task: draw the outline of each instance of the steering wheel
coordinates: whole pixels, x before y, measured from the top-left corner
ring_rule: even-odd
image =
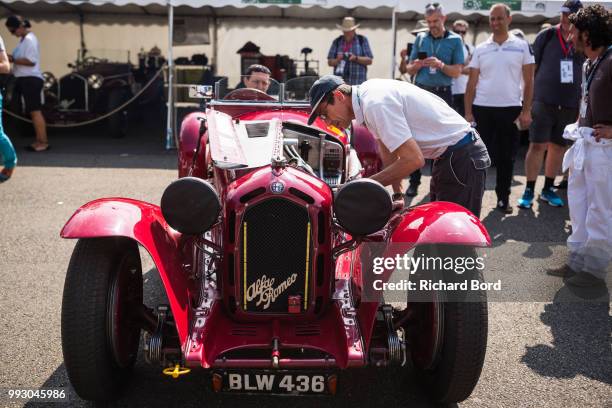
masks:
[[[232,91],[225,95],[224,100],[251,100],[268,101],[272,101],[277,100],[273,97],[264,92],[254,88],[240,88]]]

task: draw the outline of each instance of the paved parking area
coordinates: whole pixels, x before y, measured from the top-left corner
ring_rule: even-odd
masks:
[[[59,231],[71,214],[86,201],[105,196],[126,196],[158,204],[164,187],[176,177],[176,151],[164,152],[161,133],[143,131],[142,135],[119,140],[88,132],[51,135],[52,150],[43,154],[28,153],[19,148],[19,166],[10,182],[0,184],[0,285],[0,362],[0,388],[33,387],[69,387],[62,359],[60,336],[60,310],[65,271],[75,242],[59,239]],[[472,397],[459,406],[464,407],[597,407],[612,406],[612,366],[610,301],[608,292],[603,302],[578,302],[560,281],[544,274],[546,268],[561,265],[566,255],[563,243],[569,231],[568,208],[559,209],[536,204],[532,211],[516,211],[508,217],[491,210],[495,203],[494,192],[490,189],[486,192],[482,219],[493,237],[498,255],[492,267],[508,273],[519,270],[526,277],[525,284],[541,287],[546,298],[536,302],[490,303],[488,352],[482,377]],[[338,395],[333,398],[286,398],[222,395],[211,394],[207,377],[197,372],[176,381],[162,376],[159,367],[148,366],[140,355],[133,380],[124,398],[110,406],[179,406],[272,407],[279,406],[426,407],[431,406],[416,383],[413,373],[406,370],[359,370],[341,375]],[[150,259],[144,258],[146,301],[153,303],[164,300],[158,277]],[[512,193],[515,200],[522,191],[524,180],[519,162]],[[424,184],[412,204],[423,201],[427,192]],[[90,406],[74,396],[70,406]],[[28,143],[28,139],[12,138],[18,147]],[[494,177],[491,171],[488,188],[493,187]],[[30,402],[15,405],[38,405]]]

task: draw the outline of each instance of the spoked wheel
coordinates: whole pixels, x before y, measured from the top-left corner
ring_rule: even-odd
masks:
[[[435,401],[443,403],[451,403],[463,401],[470,396],[478,381],[483,367],[486,350],[488,327],[488,317],[486,291],[470,291],[463,300],[455,291],[448,299],[443,292],[432,291],[425,294],[431,301],[421,298],[416,302],[409,301],[407,305],[411,318],[406,328],[413,365],[419,373],[419,377],[425,384],[431,398]],[[417,248],[414,256],[439,257],[443,259],[450,257],[476,257],[474,249],[460,246],[438,245]],[[462,274],[459,280],[475,280],[482,281],[482,272],[476,270]],[[427,278],[437,281],[441,274],[437,271]],[[452,281],[453,277],[449,278],[444,281]]]
[[[79,239],[74,250],[68,269],[64,288],[62,308],[62,346],[65,366],[70,380],[75,390],[80,397],[87,400],[105,401],[117,398],[130,376],[137,356],[140,339],[140,326],[137,312],[143,303],[143,286],[141,264],[137,245],[134,241],[122,238]]]

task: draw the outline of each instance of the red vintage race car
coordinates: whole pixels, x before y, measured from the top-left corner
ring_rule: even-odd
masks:
[[[468,398],[480,377],[487,339],[487,293],[477,288],[473,299],[449,299],[441,291],[425,290],[421,299],[408,297],[393,305],[372,288],[373,277],[379,286],[390,280],[395,267],[385,264],[384,272],[371,272],[374,258],[396,259],[410,252],[416,258],[431,254],[454,258],[474,254],[476,247],[490,246],[490,237],[477,217],[458,205],[441,201],[404,209],[383,186],[366,177],[381,169],[375,142],[366,129],[354,128],[351,132],[329,127],[320,120],[308,127],[307,92],[314,79],[298,78],[265,92],[254,89],[228,90],[227,84],[216,84],[211,100],[212,88],[193,88],[203,97],[202,110],[189,115],[182,123],[178,149],[178,178],[165,189],[160,205],[124,198],[102,198],[86,204],[76,211],[61,231],[62,238],[78,238],[67,272],[62,305],[62,341],[65,366],[74,389],[85,400],[117,399],[131,374],[143,332],[144,356],[149,363],[161,365],[163,373],[176,378],[198,368],[210,375],[214,392],[335,394],[343,370],[368,366],[384,367],[401,366],[417,371],[433,401],[452,402]],[[138,244],[151,255],[166,292],[168,305],[143,305],[143,283]],[[463,274],[478,282],[482,280],[481,270]]]

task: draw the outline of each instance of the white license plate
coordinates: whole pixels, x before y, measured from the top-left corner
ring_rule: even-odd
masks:
[[[310,373],[265,372],[247,373],[243,372],[226,372],[223,374],[224,382],[223,391],[234,392],[259,393],[286,394],[328,394],[327,375]]]

